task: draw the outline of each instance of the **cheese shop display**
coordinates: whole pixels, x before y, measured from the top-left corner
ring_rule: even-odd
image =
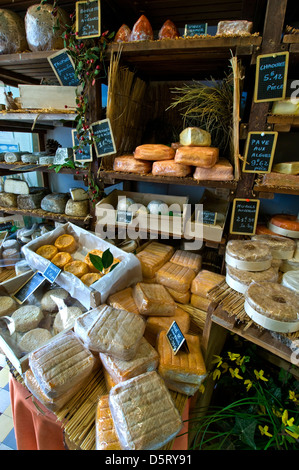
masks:
[[[116,33],[114,38],[114,42],[129,42],[130,40],[131,33],[131,29],[125,24],[123,24]]]
[[[176,39],[180,36],[177,28],[174,23],[170,20],[168,20],[170,19],[166,20],[159,31],[158,36],[159,40],[168,39]]]
[[[182,164],[205,168],[211,168],[218,162],[219,156],[219,149],[214,147],[189,146],[182,146],[177,149],[175,156],[175,162]]]
[[[168,331],[174,321],[176,322],[181,331],[183,335],[187,334],[189,332],[190,324],[190,317],[189,313],[182,309],[176,306],[175,312],[173,316],[148,316],[146,319],[146,324],[144,336],[149,342],[152,346],[156,347],[158,336],[161,331]]]
[[[114,386],[109,393],[109,404],[116,431],[123,450],[153,450],[158,449],[174,438],[178,434],[182,427],[182,421],[177,409],[175,407],[170,394],[163,380],[156,371],[145,373]]]
[[[191,174],[192,171],[191,166],[187,165],[179,164],[172,160],[167,160],[165,161],[158,161],[153,163],[152,170],[152,174],[158,176],[168,176],[181,177],[185,177]]]
[[[147,279],[151,279],[155,277],[156,272],[171,258],[174,252],[174,248],[171,246],[156,242],[152,242],[144,249],[137,254],[137,257],[141,264],[142,272],[143,277]]]
[[[4,9],[0,9],[0,54],[11,54],[25,51],[28,47],[26,37],[25,27],[23,19],[19,15],[12,11]]]
[[[133,296],[133,291],[132,287],[128,287],[128,288],[110,295],[107,300],[108,305],[110,305],[115,308],[118,309],[124,310],[135,313],[135,314],[139,314],[139,309],[138,309]]]
[[[217,35],[226,36],[246,36],[250,35],[252,31],[253,23],[249,21],[245,20],[223,20],[218,23],[217,28],[216,37]]]
[[[202,259],[201,255],[195,253],[182,250],[176,250],[170,260],[173,263],[193,269],[197,274],[201,268]]]
[[[145,15],[141,15],[140,17],[133,26],[130,37],[130,41],[136,41],[153,40],[154,38],[152,27],[149,21]]]
[[[137,147],[134,152],[134,158],[139,160],[152,161],[156,161],[171,160],[175,157],[175,152],[172,148],[165,145],[159,144],[144,144]]]
[[[63,43],[62,34],[64,30],[64,26],[68,24],[69,16],[62,8],[58,7],[57,8],[54,16],[54,8],[51,4],[36,4],[29,7],[25,16],[25,26],[27,42],[30,50],[33,51],[45,51],[58,49],[62,49],[64,45]],[[59,20],[58,27],[55,18]]]
[[[196,167],[193,176],[194,179],[200,181],[208,180],[215,181],[230,181],[234,179],[233,171],[233,167],[229,161],[225,159],[221,159],[211,168],[206,168]]]
[[[268,228],[273,232],[277,234],[292,238],[299,238],[299,219],[297,215],[289,214],[278,214],[273,216],[272,216],[268,224]]]
[[[271,331],[286,333],[295,332],[299,330],[299,295],[289,288],[277,283],[271,283],[271,289],[266,281],[252,282],[246,291],[244,308],[247,314],[258,324]]]
[[[155,277],[157,282],[162,284],[165,286],[175,290],[182,293],[185,293],[190,290],[191,284],[196,275],[193,269],[173,263],[169,261],[158,270]]]
[[[273,267],[271,267],[265,270],[256,272],[252,272],[238,269],[227,265],[226,268],[226,283],[232,288],[238,292],[245,294],[246,291],[251,282],[258,282],[263,281],[274,282],[278,282],[279,278],[278,270]]]

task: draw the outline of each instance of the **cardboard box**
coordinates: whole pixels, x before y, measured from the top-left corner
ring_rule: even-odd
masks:
[[[72,254],[73,258],[83,261],[88,252],[94,249],[105,251],[109,248],[114,257],[121,260],[118,266],[111,272],[105,275],[89,287],[84,284],[79,278],[68,272],[61,271],[55,281],[60,286],[67,290],[73,298],[77,299],[88,310],[104,303],[110,294],[114,293],[142,280],[142,274],[140,262],[136,256],[130,253],[127,253],[104,240],[92,233],[71,223],[66,223],[43,235],[37,239],[28,243],[22,248],[25,258],[32,269],[37,270],[43,273],[50,262],[36,253],[36,251],[40,246],[48,244],[54,244],[55,240],[61,235],[65,233],[73,235],[78,244],[78,248],[76,252]]]
[[[188,197],[175,196],[155,194],[145,193],[145,194],[133,192],[114,190],[105,198],[100,201],[96,206],[97,227],[106,225],[129,228],[134,227],[141,232],[159,233],[164,235],[177,236],[183,236],[187,210]],[[172,216],[166,215],[158,215],[143,213],[135,215],[128,211],[122,215],[117,212],[118,197],[124,197],[133,199],[136,204],[141,204],[146,207],[152,200],[159,200],[167,204],[170,210],[173,214]]]
[[[218,197],[211,190],[206,190],[199,204],[203,204],[203,210],[211,213],[215,213],[215,218],[214,223],[201,223],[198,218],[195,210],[192,215],[190,220],[186,222],[185,232],[186,236],[192,238],[194,234],[198,234],[198,238],[205,240],[216,242],[221,242],[228,211],[229,205],[228,197],[225,199]]]
[[[69,86],[65,87],[52,85],[19,85],[20,97],[21,105],[23,109],[44,109],[65,110],[65,106],[75,109],[76,105],[76,93],[77,87],[73,86]]]

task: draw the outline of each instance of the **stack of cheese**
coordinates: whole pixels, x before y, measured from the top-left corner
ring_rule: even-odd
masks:
[[[211,146],[211,137],[210,133],[197,127],[188,127],[181,132],[180,137],[180,142],[174,144],[170,147],[162,144],[144,144],[137,147],[132,155],[128,155],[116,157],[114,161],[114,171],[120,171],[141,174],[147,174],[151,172],[153,175],[162,176],[185,177],[193,173],[193,177],[198,180],[214,180],[221,181],[233,179],[233,167],[227,160],[223,159],[219,160],[219,149]]]
[[[9,240],[4,241],[1,246],[0,259],[0,266],[4,267],[8,266],[12,266],[16,264],[21,258],[20,252],[20,248],[21,248],[17,240],[13,239],[9,239]]]
[[[262,280],[270,282],[277,282],[278,278],[278,269],[272,266],[272,254],[268,245],[264,242],[253,240],[249,241],[243,240],[232,240],[227,243],[225,256],[226,266],[226,282],[231,288],[240,293],[244,294],[251,282],[258,282]]]
[[[223,282],[225,278],[223,275],[216,273],[204,269],[200,271],[192,282],[191,287],[191,298],[190,302],[192,306],[201,310],[207,312],[210,305],[211,305],[212,301],[208,296],[210,291],[214,288],[218,286]]]
[[[268,224],[268,229],[274,234],[285,240],[290,240],[289,243],[297,244],[297,247],[294,247],[293,252],[291,249],[293,256],[289,255],[281,258],[283,260],[281,264],[280,269],[283,273],[292,270],[299,270],[299,251],[298,247],[299,241],[299,216],[286,214],[278,214],[271,217]]]
[[[272,258],[272,267],[276,267],[278,269],[282,272],[286,272],[290,270],[294,270],[299,269],[299,258],[297,254],[297,246],[299,239],[297,242],[293,239],[283,236],[266,234],[262,235],[253,235],[252,240],[264,243],[269,247],[271,252]]]
[[[36,251],[37,254],[50,261],[59,268],[74,275],[80,279],[85,285],[90,286],[104,275],[107,274],[113,265],[121,261],[115,257],[110,267],[101,271],[96,268],[91,261],[90,256],[92,254],[101,257],[103,253],[102,251],[96,249],[92,250],[85,256],[84,261],[77,259],[73,257],[76,252],[78,247],[78,243],[73,235],[67,233],[57,237],[53,244],[41,245]]]

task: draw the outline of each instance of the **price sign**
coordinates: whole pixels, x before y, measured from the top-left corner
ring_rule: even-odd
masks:
[[[243,164],[242,172],[251,173],[269,173],[271,170],[277,142],[278,132],[249,132],[247,139]]]
[[[132,222],[133,217],[133,213],[132,212],[122,211],[124,210],[119,210],[117,211],[116,222],[120,223],[124,223],[128,224]]]
[[[206,23],[200,23],[198,24],[185,24],[184,35],[185,37],[199,35],[207,35],[207,30],[208,24]]]
[[[189,352],[188,346],[186,340],[179,327],[175,321],[174,320],[166,334],[166,336],[172,349],[175,355],[182,348],[186,351],[184,352]]]
[[[230,234],[250,235],[254,235],[256,230],[260,201],[252,199],[234,199],[230,227]]]
[[[63,49],[47,58],[61,86],[78,86],[80,83],[79,79],[76,77],[74,64],[71,57],[67,54],[67,49]]]
[[[110,121],[109,119],[105,119],[92,124],[91,126],[94,137],[96,141],[95,146],[96,153],[98,158],[106,155],[110,155],[116,153],[116,148],[112,131]]]
[[[61,271],[61,269],[59,268],[54,264],[50,262],[49,263],[47,267],[43,273],[43,275],[50,283],[54,283]]]
[[[41,273],[37,272],[36,273],[32,275],[26,283],[11,296],[20,304],[24,303],[37,288],[42,285],[42,284],[46,279]]]
[[[80,1],[76,2],[76,31],[78,34],[77,38],[80,39],[97,37],[101,35],[101,29],[100,6],[100,0],[92,0],[88,1]]]
[[[257,56],[256,72],[254,98],[254,102],[259,102],[274,101],[284,99],[286,95],[287,76],[288,70],[289,52],[280,52],[282,53],[268,54]]]
[[[88,144],[86,144],[79,149],[75,149],[73,148],[74,161],[77,162],[90,162],[93,160],[92,155],[92,146]],[[75,147],[79,145],[79,141],[77,137],[77,133],[76,129],[72,129],[72,137],[73,147]]]

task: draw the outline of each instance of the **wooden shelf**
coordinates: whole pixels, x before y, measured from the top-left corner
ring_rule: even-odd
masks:
[[[60,121],[66,121],[71,122],[75,119],[76,115],[75,111],[70,112],[66,112],[55,110],[52,112],[47,112],[44,110],[20,110],[16,111],[0,111],[0,125],[2,121],[7,122],[14,121],[18,121],[35,123],[47,123],[45,124],[54,123]]]
[[[237,186],[237,181],[197,181],[191,177],[176,177],[156,176],[151,174],[143,175],[139,175],[131,173],[118,172],[112,171],[101,171],[99,176],[105,184],[112,185],[117,181],[136,181],[153,183],[172,184],[190,186],[221,188],[235,190]]]
[[[193,38],[186,38],[146,41],[139,41],[126,43],[122,43],[121,48],[121,58],[127,65],[131,65],[142,74],[151,79],[173,80],[206,78],[212,74],[215,76],[223,76],[225,68],[229,66],[229,60],[232,56],[232,53],[240,57],[251,57],[252,53],[261,45],[262,37],[253,35],[248,37],[217,37],[213,36]],[[120,45],[115,43],[108,46],[108,58],[111,51],[118,51]]]
[[[296,33],[292,34],[285,34],[283,38],[283,43],[292,44],[299,44],[299,34],[295,34]]]
[[[253,191],[253,192],[258,193],[272,193],[294,195],[299,195],[299,188],[295,188],[283,186],[282,187],[266,185],[258,185],[258,184],[254,186]]]
[[[50,167],[53,165],[46,166],[48,165],[42,165],[26,164],[20,162],[16,163],[0,163],[0,175],[5,172],[5,174],[16,173],[22,173],[25,171],[39,171],[47,173],[55,173],[55,170]],[[68,167],[59,169],[59,174],[68,174],[77,175],[75,174],[81,175],[85,174],[87,170],[82,168],[78,168],[74,169]],[[32,167],[26,170],[27,169],[23,167]]]
[[[17,214],[19,215],[32,217],[41,218],[57,221],[63,223],[70,222],[79,225],[84,226],[89,225],[89,219],[86,219],[86,217],[72,217],[65,214],[56,214],[42,210],[43,209],[38,209],[27,211],[16,208],[7,208],[0,206],[0,213]]]

